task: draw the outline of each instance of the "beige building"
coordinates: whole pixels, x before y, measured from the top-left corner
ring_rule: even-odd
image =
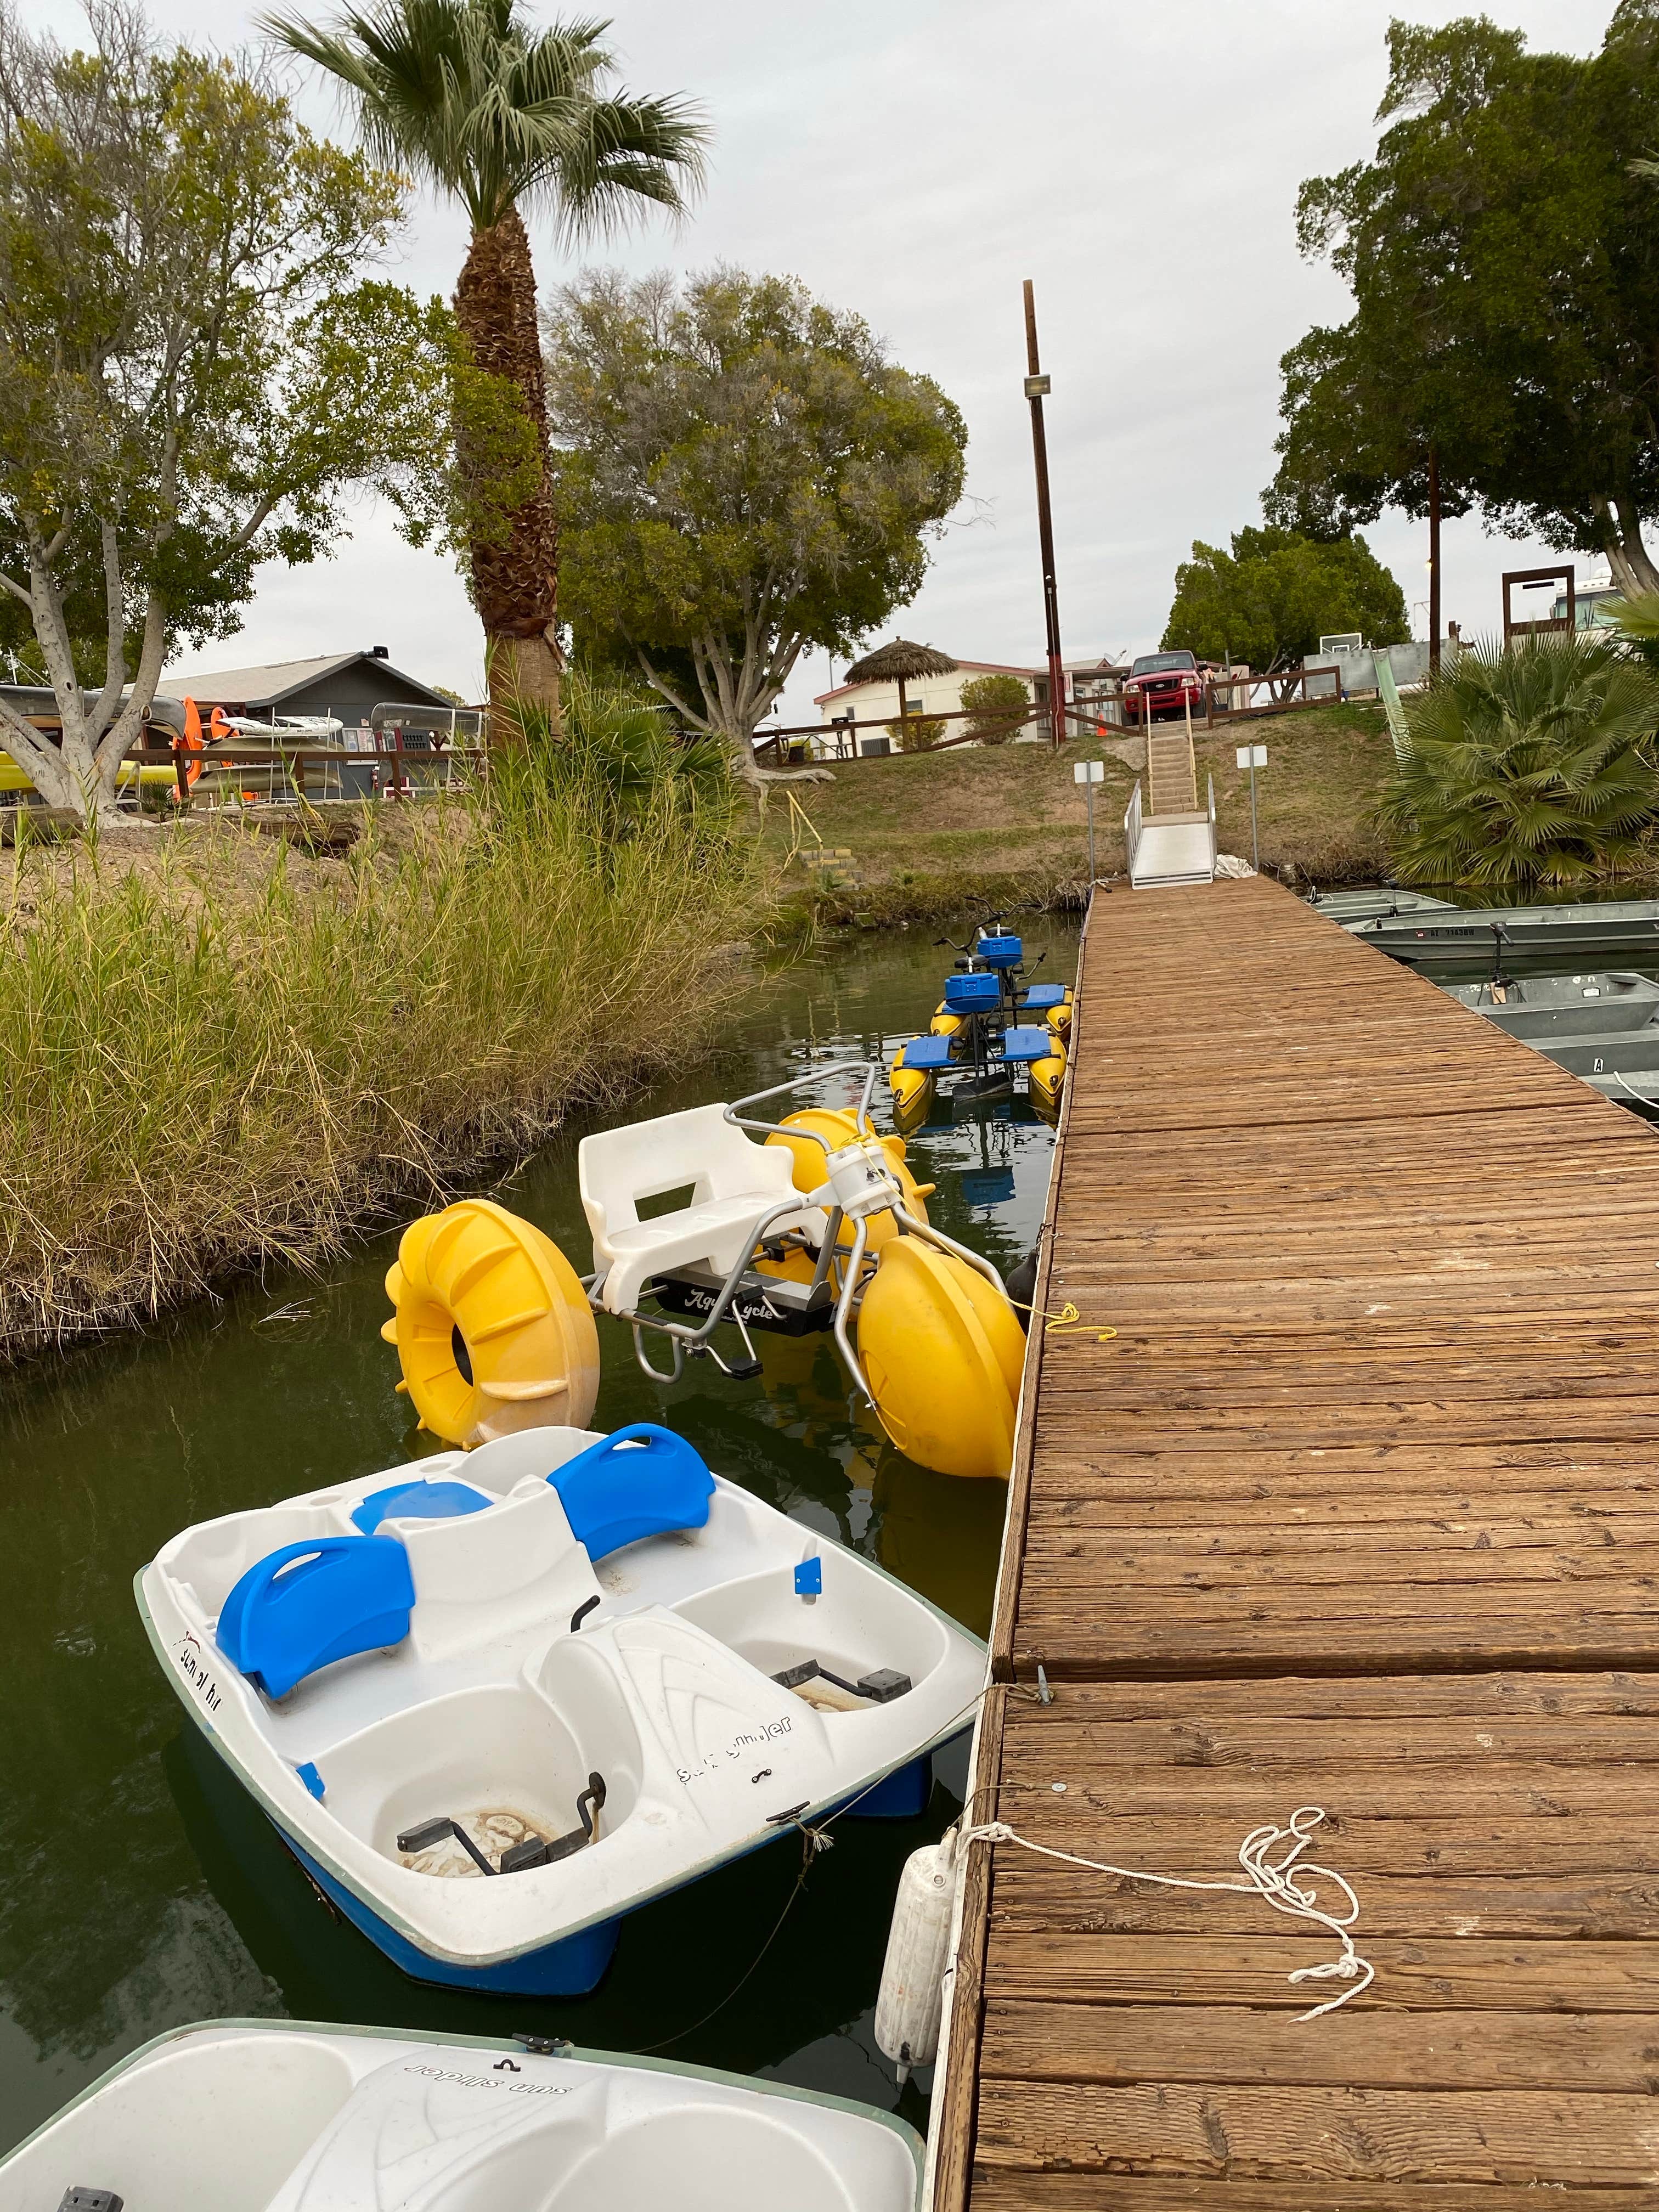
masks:
[[[890,681],[840,684],[814,699],[823,720],[875,725],[855,729],[858,752],[864,755],[880,755],[896,749],[884,725],[898,721],[900,710],[898,684]],[[1024,666],[963,660],[951,673],[907,679],[904,702],[910,715],[933,716],[961,713],[963,685],[983,675],[1014,675],[1025,685],[1028,696],[1035,698],[1040,676],[1046,692],[1046,674]],[[814,750],[821,757],[845,756],[852,744],[825,737],[814,740]],[[945,736],[961,735],[961,724],[946,726]],[[1036,733],[1033,726],[1021,735]]]
[[[820,758],[846,757],[854,736],[859,754],[880,755],[896,749],[885,726],[899,720],[899,692],[895,681],[841,684],[814,698],[823,721],[864,724],[843,739],[823,735],[812,740],[813,753]],[[1046,714],[1048,689],[1047,668],[963,659],[950,673],[906,679],[905,704],[911,715],[936,716],[961,713],[963,685],[985,675],[1011,675],[1022,681],[1033,704],[1032,718],[1018,733],[1016,742],[1047,742],[1050,734]],[[1097,714],[1103,723],[1119,724],[1122,718],[1115,701],[1123,672],[1107,661],[1091,659],[1065,664],[1068,701]],[[945,738],[961,736],[962,723],[946,724]]]

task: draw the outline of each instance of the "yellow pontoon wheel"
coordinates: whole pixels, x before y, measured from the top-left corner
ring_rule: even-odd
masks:
[[[780,1130],[767,1137],[767,1146],[787,1146],[793,1153],[793,1175],[796,1189],[806,1194],[821,1187],[826,1179],[826,1147],[831,1151],[857,1141],[860,1134],[856,1116],[848,1109],[806,1109],[786,1118]],[[906,1148],[902,1137],[890,1134],[878,1139],[889,1168],[903,1194],[906,1211],[925,1224],[928,1219],[925,1200],[936,1186],[918,1184],[905,1163]],[[896,1231],[891,1212],[883,1212],[868,1218],[866,1249],[874,1254]],[[844,1223],[837,1243],[845,1249],[854,1241],[852,1226]],[[762,1263],[764,1271],[773,1271],[769,1263]]]
[[[556,1245],[538,1228],[489,1200],[467,1200],[417,1220],[406,1230],[385,1285],[396,1311],[380,1334],[398,1348],[406,1390],[426,1430],[466,1449],[509,1432],[544,1425],[586,1426],[593,1411],[599,1380],[599,1352],[593,1316],[575,1273]]]
[[[1026,1343],[1012,1306],[988,1280],[960,1260],[909,1236],[891,1240],[884,1248],[858,1316],[858,1348],[882,1425],[896,1445],[918,1464],[939,1473],[966,1477],[1006,1478],[1011,1471],[1017,1402]]]
[[[1056,1040],[1054,1052],[1030,1065],[1028,1073],[1031,1100],[1037,1110],[1047,1117],[1057,1115],[1067,1062],[1067,1054],[1064,1044]]]

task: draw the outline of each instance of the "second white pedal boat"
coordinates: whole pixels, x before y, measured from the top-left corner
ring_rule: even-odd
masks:
[[[537,1428],[187,1528],[136,1580],[150,1641],[191,1716],[276,1825],[324,1893],[405,1972],[422,1981],[532,1995],[581,1995],[601,1978],[626,1913],[840,1806],[879,1818],[916,1814],[927,1802],[932,1750],[966,1729],[985,1678],[984,1646],[884,1571],[719,1479],[678,1436],[645,1425],[605,1437],[573,1428]]]

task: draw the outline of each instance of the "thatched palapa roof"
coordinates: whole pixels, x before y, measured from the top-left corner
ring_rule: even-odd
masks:
[[[948,674],[956,672],[959,665],[950,656],[932,647],[896,637],[853,664],[846,672],[843,683],[892,682],[908,683],[927,676]]]

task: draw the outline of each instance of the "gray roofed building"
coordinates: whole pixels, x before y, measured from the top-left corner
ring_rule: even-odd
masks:
[[[454,703],[442,694],[392,665],[382,648],[320,656],[238,669],[167,671],[158,689],[173,697],[191,696],[203,709],[217,705],[235,714],[333,715],[342,720],[366,720],[375,704],[447,708]]]

